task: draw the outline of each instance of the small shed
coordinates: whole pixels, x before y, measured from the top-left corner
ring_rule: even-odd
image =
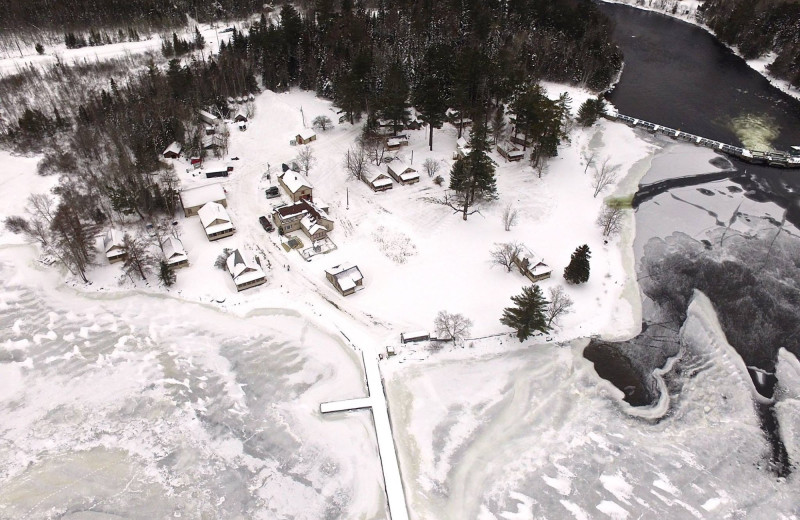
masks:
[[[198,214],[200,208],[209,202],[215,202],[225,207],[227,206],[226,195],[224,190],[221,184],[211,184],[181,191],[180,195],[181,203],[184,209],[184,214],[186,218]]]
[[[398,150],[403,146],[407,146],[409,143],[407,135],[400,135],[387,139],[386,144],[386,148],[389,150]]]
[[[387,174],[380,172],[365,175],[362,178],[367,185],[375,192],[384,191],[394,188],[391,178]]]
[[[316,140],[316,136],[315,132],[311,129],[305,129],[296,135],[295,140],[298,145],[302,145],[307,144]]]
[[[124,260],[126,256],[126,252],[123,243],[122,237],[119,232],[111,228],[106,234],[103,240],[104,251],[109,263],[116,263]]]
[[[237,248],[227,259],[226,263],[227,269],[233,280],[238,292],[240,291],[266,283],[266,277],[260,265],[251,257],[243,253]]]
[[[172,142],[163,152],[162,154],[164,158],[175,159],[179,157],[182,149],[182,145],[177,142]]]
[[[240,108],[236,113],[233,119],[235,123],[236,122],[247,122],[248,118],[246,114],[243,109]]]
[[[209,241],[214,241],[233,235],[235,230],[230,217],[225,209],[222,205],[215,202],[209,202],[197,211]]]
[[[499,154],[505,158],[509,162],[514,162],[522,160],[524,157],[524,152],[518,149],[514,144],[509,141],[505,141],[501,143],[498,143],[496,148]]]
[[[166,262],[173,268],[178,268],[188,266],[188,257],[181,241],[173,236],[167,236],[162,242],[162,249]]]
[[[400,337],[403,344],[430,340],[430,333],[426,331],[413,331],[415,332],[401,333]]]
[[[387,165],[387,173],[397,182],[402,185],[418,183],[420,179],[419,175],[416,170],[411,165],[401,161],[393,161]]]
[[[459,159],[466,157],[472,150],[467,141],[463,136],[457,140],[456,158]]]
[[[363,287],[363,276],[359,269],[355,264],[345,263],[330,268],[325,271],[327,280],[344,296],[352,294]]]
[[[219,161],[211,161],[205,163],[202,168],[202,172],[206,178],[212,178],[227,177],[234,169],[232,165]]]
[[[532,282],[536,282],[551,277],[552,269],[544,262],[542,257],[533,252],[525,246],[521,246],[519,250],[512,258],[513,263],[517,266],[521,274],[525,276]]]

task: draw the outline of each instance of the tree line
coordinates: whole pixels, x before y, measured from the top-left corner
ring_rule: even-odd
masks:
[[[773,52],[777,55],[768,68],[769,72],[779,78],[787,80],[795,87],[800,87],[800,3],[789,0],[770,0],[755,2],[747,0],[707,0],[698,9],[698,18],[707,24],[722,42],[737,47],[745,59],[754,59]]]

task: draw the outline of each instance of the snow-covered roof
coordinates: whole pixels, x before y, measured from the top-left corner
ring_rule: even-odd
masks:
[[[509,150],[506,152],[509,157],[517,157],[524,156],[524,152],[522,150],[512,149],[514,150]]]
[[[236,113],[233,119],[244,118],[244,120],[247,120],[247,116],[243,108],[240,108]]]
[[[381,187],[385,186],[392,185],[392,180],[384,176],[381,178],[376,177],[376,178],[370,181],[371,184],[376,187]]]
[[[411,173],[412,172],[416,172],[416,169],[408,163],[403,161],[399,161],[395,160],[388,164],[388,168],[392,170],[394,173],[399,175],[407,172]]]
[[[312,236],[320,231],[328,231],[325,227],[317,223],[317,219],[310,214],[306,214],[301,220],[301,226],[306,229],[308,234]]]
[[[304,129],[297,133],[303,140],[308,140],[315,136],[315,132],[311,129]]]
[[[249,256],[241,253],[240,249],[236,249],[228,258],[226,262],[228,270],[234,281],[237,286],[259,279],[264,278],[264,273],[260,266]]]
[[[215,202],[207,202],[198,212],[201,222],[206,230],[207,234],[215,233],[229,229],[233,229],[230,217],[223,206]]]
[[[103,241],[104,252],[109,253],[112,249],[117,248],[122,248],[123,244],[122,237],[119,232],[111,228],[106,234]]]
[[[343,263],[326,270],[326,273],[332,276],[336,279],[339,286],[342,291],[346,291],[355,288],[355,287],[359,281],[363,280],[363,276],[359,269],[356,265],[349,263]]]
[[[551,273],[552,269],[544,262],[543,257],[535,253],[525,246],[523,245],[517,255],[518,262],[524,263],[527,259],[527,268],[533,275],[537,275]]]
[[[289,170],[278,175],[284,184],[292,193],[296,193],[304,187],[313,189],[313,185],[300,173]]]
[[[163,155],[165,155],[169,153],[180,154],[182,148],[181,144],[175,141],[174,141],[164,150]]]
[[[199,110],[199,114],[202,119],[209,123],[218,121],[218,117],[205,110]]]
[[[212,161],[206,161],[204,162],[202,170],[204,173],[209,172],[228,172],[229,164],[223,161],[217,160]]]
[[[227,199],[224,190],[221,184],[211,184],[181,191],[181,199],[184,207],[194,207],[201,206],[209,202],[218,202]]]
[[[180,240],[171,236],[169,236],[162,241],[162,246],[165,257],[170,264],[182,261],[188,258]]]
[[[460,148],[464,149],[468,149],[469,147],[468,141],[463,137],[459,137],[457,141],[457,146]]]

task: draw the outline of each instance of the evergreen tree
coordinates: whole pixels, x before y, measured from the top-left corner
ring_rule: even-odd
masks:
[[[497,192],[494,174],[495,168],[495,162],[487,155],[490,148],[487,136],[487,129],[482,117],[476,122],[469,143],[472,151],[466,156],[456,161],[451,170],[450,179],[450,187],[458,196],[457,206],[450,205],[462,212],[464,221],[473,211],[469,211],[478,201],[496,198]]]
[[[409,94],[409,87],[402,66],[399,61],[394,61],[389,65],[384,82],[384,88],[381,97],[381,115],[385,119],[393,122],[393,130],[395,134],[408,122],[409,116],[409,104],[408,100]]]
[[[199,50],[200,49],[204,48],[205,44],[205,39],[200,32],[198,27],[196,25],[193,45],[194,43],[194,48]]]
[[[158,276],[160,281],[167,287],[172,286],[176,281],[176,275],[173,268],[166,260],[162,259],[159,265],[159,272]]]
[[[599,98],[589,98],[580,106],[578,114],[577,122],[583,126],[586,127],[592,126],[599,118],[606,114],[606,109],[604,99],[597,97]]]
[[[580,246],[572,253],[570,263],[564,270],[564,277],[569,283],[576,284],[584,283],[589,280],[590,270],[590,264],[589,262],[591,255],[588,245]]]
[[[521,343],[536,331],[547,332],[549,328],[545,314],[549,303],[544,297],[538,285],[524,287],[522,294],[510,297],[516,307],[509,307],[504,309],[500,322],[516,330],[516,334]]]

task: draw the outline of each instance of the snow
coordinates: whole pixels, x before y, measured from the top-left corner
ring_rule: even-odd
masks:
[[[209,202],[215,202],[220,203],[226,200],[226,196],[222,184],[216,182],[201,186],[182,190],[180,194],[183,208],[199,207]]]
[[[207,235],[232,229],[233,227],[231,220],[224,206],[215,202],[208,202],[198,211],[198,215]]]
[[[293,195],[303,188],[308,188],[313,189],[313,184],[301,174],[291,170],[279,174],[279,178]]]

